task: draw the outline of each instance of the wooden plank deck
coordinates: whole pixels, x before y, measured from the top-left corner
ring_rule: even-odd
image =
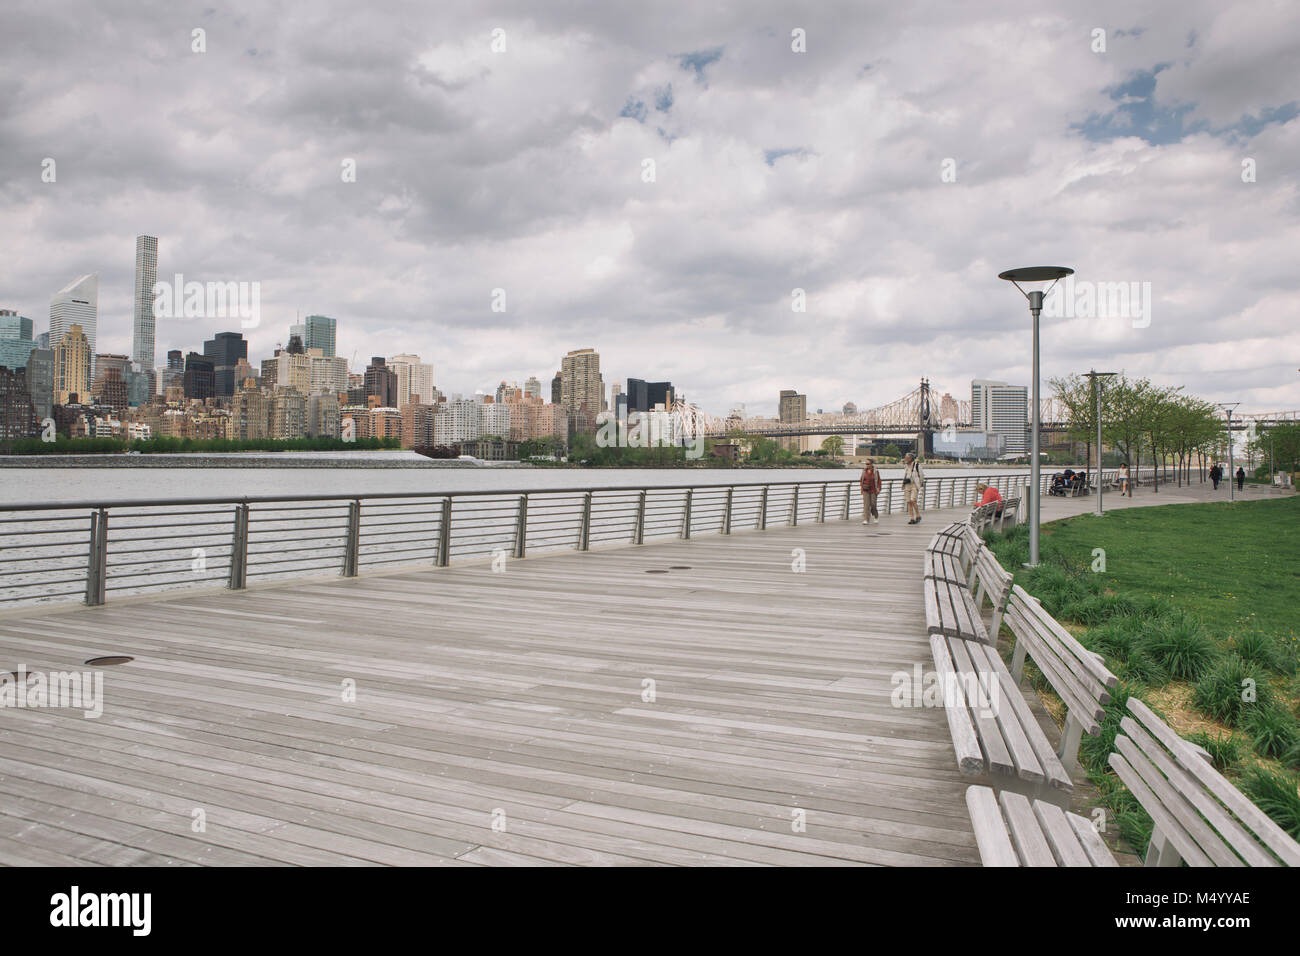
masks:
[[[485,564],[283,583],[241,592],[176,592],[89,608],[41,609],[0,618],[0,670],[66,671],[99,654],[133,655],[130,665],[105,668],[105,712],[96,720],[61,709],[0,709],[0,864],[602,865],[934,865],[979,863],[943,710],[891,707],[892,674],[932,668],[921,597],[921,550],[951,512],[931,512],[918,527],[896,516],[868,529],[856,520],[512,561],[498,574]],[[1088,499],[1045,499],[1044,518],[1091,509]],[[794,549],[802,549],[807,570],[793,571]],[[344,700],[344,681],[355,681],[356,701]]]

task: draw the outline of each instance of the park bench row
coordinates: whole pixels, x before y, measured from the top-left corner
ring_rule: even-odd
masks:
[[[1081,736],[1099,734],[1111,692],[1119,683],[1099,655],[1086,649],[1011,578],[967,520],[949,525],[932,538],[925,552],[923,578],[930,643],[960,772],[985,779],[967,790],[967,803],[984,865],[1111,866],[1116,862],[1090,820],[1068,811]],[[1130,698],[1108,763],[1155,822],[1146,865],[1300,865],[1300,846],[1213,768],[1205,751],[1178,736],[1137,698]],[[1067,709],[1060,746],[1052,745],[1019,690],[1025,659],[1031,659]],[[997,652],[998,633],[1004,620],[1016,641],[1008,668]],[[984,603],[992,606],[989,624],[983,622]]]

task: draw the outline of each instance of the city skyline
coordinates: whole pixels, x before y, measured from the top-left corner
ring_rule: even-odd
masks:
[[[552,373],[565,350],[593,345],[608,369],[676,381],[714,415],[738,404],[774,416],[779,392],[794,383],[815,407],[877,406],[911,390],[920,375],[957,394],[975,374],[1016,383],[1029,380],[1027,315],[995,275],[1002,269],[1042,261],[1074,266],[1079,283],[1150,283],[1146,318],[1044,317],[1043,377],[1107,366],[1259,410],[1300,408],[1294,301],[1300,282],[1284,250],[1296,244],[1296,102],[1272,77],[1296,72],[1296,30],[1277,6],[1260,2],[1221,10],[1211,3],[1095,4],[1081,20],[1067,4],[1045,4],[1031,22],[1008,5],[978,11],[954,4],[921,28],[886,4],[802,12],[760,3],[739,27],[700,11],[630,11],[616,19],[542,11],[489,18],[454,3],[434,23],[413,7],[397,31],[386,15],[339,7],[327,29],[305,27],[302,11],[121,12],[112,28],[98,18],[3,12],[0,23],[29,39],[11,65],[21,77],[0,121],[9,148],[0,159],[0,212],[13,224],[0,261],[0,305],[42,322],[50,295],[80,274],[100,275],[98,352],[132,354],[133,239],[159,236],[159,276],[262,283],[262,323],[245,331],[251,354],[268,356],[301,311],[339,318],[338,353],[418,354],[438,367],[442,391],[469,393]],[[229,324],[159,319],[156,349],[193,348]],[[134,116],[132,126],[81,122],[93,114]],[[976,20],[982,42],[1020,49],[1017,57],[971,45]],[[1234,69],[1233,49],[1252,48],[1253,70]],[[192,51],[192,29],[206,30],[206,52]],[[42,182],[42,159],[57,163],[57,179]],[[806,312],[791,311],[793,290],[803,290]],[[794,29],[806,33],[804,52],[791,49]],[[1095,24],[1109,24],[1099,52]],[[497,27],[508,46],[492,51]]]

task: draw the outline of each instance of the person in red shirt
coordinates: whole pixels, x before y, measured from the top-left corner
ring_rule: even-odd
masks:
[[[877,498],[882,486],[882,478],[875,468],[873,459],[867,459],[864,469],[860,478],[860,487],[863,503],[863,524],[869,526],[871,517],[875,517],[878,524],[880,519],[877,508]]]
[[[1003,499],[1000,493],[996,488],[981,482],[976,485],[976,492],[982,495],[980,500],[978,506],[995,503],[995,514],[1000,515],[1002,511],[1003,503]]]

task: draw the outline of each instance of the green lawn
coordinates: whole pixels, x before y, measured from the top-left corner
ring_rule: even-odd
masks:
[[[1140,696],[1180,732],[1211,750],[1217,766],[1295,837],[1300,836],[1300,628],[1296,603],[1300,595],[1300,495],[1253,502],[1185,504],[1117,510],[1100,519],[1088,514],[1043,525],[1039,568],[1027,569],[1028,531],[1024,526],[988,539],[1003,566],[1086,646],[1102,654],[1121,681],[1101,737],[1085,739],[1080,760],[1117,816],[1126,840],[1141,851],[1149,835],[1150,822],[1105,765],[1127,697]],[[1242,691],[1243,682],[1258,689],[1253,696]]]

